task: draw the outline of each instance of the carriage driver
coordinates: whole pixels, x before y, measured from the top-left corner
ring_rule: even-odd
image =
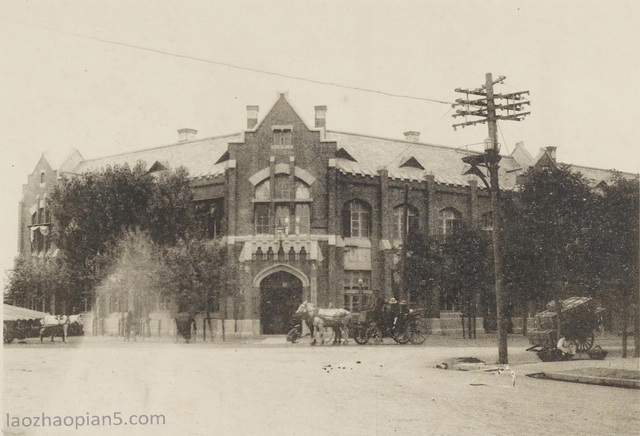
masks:
[[[389,309],[388,328],[389,332],[392,332],[396,325],[396,323],[400,314],[400,306],[395,298],[391,297],[388,302],[389,304]]]

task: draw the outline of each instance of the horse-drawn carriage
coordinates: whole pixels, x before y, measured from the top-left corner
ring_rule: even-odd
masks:
[[[373,309],[360,312],[353,318],[350,329],[354,332],[353,337],[357,343],[363,345],[369,343],[380,344],[385,337],[389,337],[399,344],[406,344],[410,342],[417,345],[424,343],[426,339],[427,329],[424,319],[425,313],[424,309],[411,310],[404,302],[398,303],[392,298],[388,302],[381,298],[377,298]]]
[[[51,342],[55,336],[61,336],[63,341],[70,335],[83,335],[83,327],[82,314],[68,316],[64,315],[51,315],[47,313],[4,304],[3,339],[4,343],[11,343],[14,339],[22,340],[28,338],[35,338],[40,337],[41,343],[44,336],[51,336]]]
[[[15,306],[6,304],[3,304],[3,343],[11,343],[14,339],[22,340],[30,338],[38,337],[41,326],[40,319],[49,314],[47,313],[38,311]]]
[[[591,359],[602,359],[607,353],[599,347],[593,348],[595,336],[595,332],[601,324],[601,313],[604,309],[598,308],[596,301],[589,297],[572,297],[563,301],[551,302],[547,305],[547,310],[541,312],[536,315],[537,328],[528,333],[528,338],[532,346],[526,351],[536,351],[540,360],[549,361],[567,359],[577,352],[583,352],[588,354]]]

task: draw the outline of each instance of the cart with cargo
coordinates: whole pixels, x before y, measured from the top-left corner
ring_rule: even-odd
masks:
[[[572,297],[561,301],[555,301],[548,304],[546,310],[535,315],[537,327],[528,333],[528,337],[531,347],[526,351],[535,351],[540,359],[544,361],[563,360],[571,357],[570,353],[565,353],[557,347],[561,337],[578,353],[587,353],[592,359],[602,359],[607,353],[598,346],[594,347],[595,333],[600,326],[602,309],[598,307],[596,300],[589,297]]]

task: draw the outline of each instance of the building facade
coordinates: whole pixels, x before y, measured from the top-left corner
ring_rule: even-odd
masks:
[[[289,103],[285,95],[281,96],[260,121],[258,106],[247,106],[246,128],[237,134],[198,140],[194,129],[180,129],[178,142],[165,146],[87,161],[76,151],[56,169],[43,156],[28,179],[20,206],[19,253],[43,257],[56,255],[56,248],[50,244],[47,197],[63,173],[80,173],[126,163],[133,165],[143,160],[150,170],[185,167],[189,172],[194,190],[194,206],[204,236],[226,246],[234,290],[221,290],[216,307],[228,314],[235,311],[238,318],[227,326],[227,331],[246,336],[281,333],[299,304],[306,299],[323,307],[332,306],[356,310],[369,304],[374,294],[412,300],[411,291],[403,291],[400,275],[399,250],[405,234],[417,231],[425,235],[447,236],[461,223],[489,230],[491,225],[489,192],[462,160],[461,150],[419,142],[419,132],[406,132],[402,141],[327,130],[327,107],[316,106],[313,126],[307,125]],[[536,163],[555,161],[555,148],[549,148],[533,159],[520,142],[509,156],[503,156],[500,166],[500,187],[507,190],[515,188],[517,176]],[[438,324],[441,311],[457,309],[435,292],[426,302],[435,330],[445,327]],[[243,301],[239,302],[232,295],[243,295]],[[595,170],[604,178],[609,172]]]

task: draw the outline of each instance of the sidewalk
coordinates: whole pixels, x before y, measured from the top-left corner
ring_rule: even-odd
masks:
[[[531,377],[550,380],[590,384],[625,388],[640,389],[640,358],[634,358],[632,357],[624,358],[617,356],[610,357],[608,356],[603,360],[574,360],[563,362],[549,362],[538,365],[538,371],[526,374]]]

